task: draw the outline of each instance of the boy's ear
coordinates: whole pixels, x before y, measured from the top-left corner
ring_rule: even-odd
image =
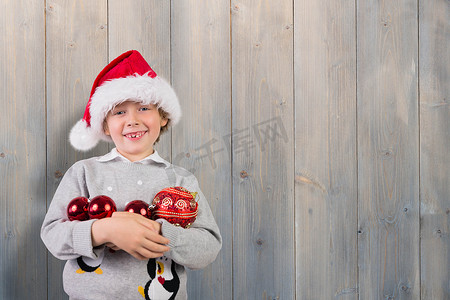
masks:
[[[103,122],[103,130],[106,135],[110,136],[110,134],[108,126],[106,120]]]
[[[162,118],[161,119],[160,125],[162,125],[159,127],[163,127],[168,123],[168,119]]]

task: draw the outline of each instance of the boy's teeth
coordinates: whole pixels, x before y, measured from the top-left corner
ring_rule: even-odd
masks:
[[[128,134],[127,137],[134,138],[142,136],[143,134],[141,131],[140,133],[134,134]]]

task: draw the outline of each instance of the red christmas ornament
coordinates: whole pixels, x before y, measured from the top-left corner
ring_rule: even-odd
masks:
[[[90,218],[93,219],[100,219],[108,217],[111,217],[114,212],[117,211],[115,202],[109,197],[104,195],[100,195],[95,197],[90,201],[88,209],[88,213]]]
[[[69,220],[72,221],[76,220],[81,221],[87,220],[89,219],[88,210],[89,201],[87,198],[83,197],[76,197],[70,201],[67,207],[67,215]]]
[[[143,216],[150,219],[151,217],[151,212],[149,209],[149,205],[145,202],[141,200],[135,200],[128,203],[125,208],[125,211],[133,213],[141,214]]]
[[[172,187],[161,190],[154,198],[151,206],[152,218],[155,219],[161,218],[165,219],[176,226],[180,226],[184,228],[189,228],[196,218],[198,210],[198,204],[195,199],[197,193],[192,193],[182,187]]]

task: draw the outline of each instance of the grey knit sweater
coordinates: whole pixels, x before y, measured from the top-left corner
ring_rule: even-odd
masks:
[[[206,199],[199,186],[195,176],[184,169],[173,165],[164,160],[156,152],[141,163],[132,163],[109,154],[102,157],[96,157],[76,162],[65,174],[53,198],[41,229],[41,237],[49,251],[58,259],[67,260],[63,273],[64,289],[71,299],[187,299],[186,283],[187,279],[185,268],[197,269],[205,267],[215,259],[221,247],[222,241],[219,230]],[[123,211],[126,203],[135,200],[143,200],[150,203],[155,195],[162,189],[171,186],[182,186],[192,192],[198,192],[198,201],[199,207],[197,219],[189,229],[177,227],[161,219],[162,227],[162,234],[170,240],[170,250],[162,257],[141,262],[124,251],[113,251],[106,247],[92,247],[91,227],[94,220],[82,221],[68,221],[66,213],[67,206],[71,199],[81,196],[90,198],[100,195],[107,195],[115,201],[118,211]]]

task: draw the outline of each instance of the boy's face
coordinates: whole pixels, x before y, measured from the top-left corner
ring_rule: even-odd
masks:
[[[153,146],[160,133],[160,128],[168,123],[168,119],[162,119],[156,106],[152,104],[148,105],[131,101],[125,101],[109,112],[105,120],[105,134],[111,137],[119,153],[131,161],[138,161],[153,153]]]

